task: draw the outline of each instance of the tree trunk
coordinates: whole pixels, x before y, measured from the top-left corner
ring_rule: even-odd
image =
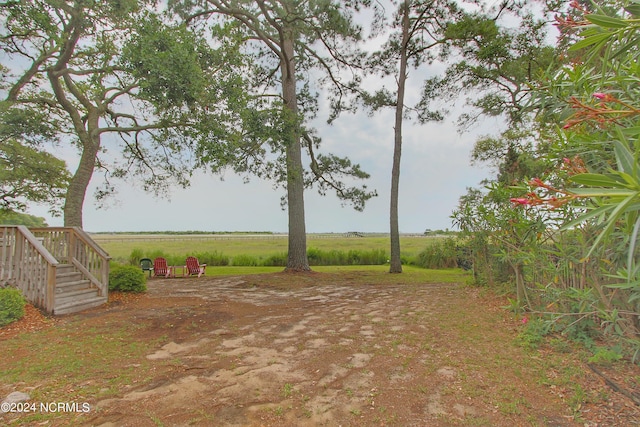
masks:
[[[70,227],[74,226],[83,228],[83,205],[88,186],[92,176],[96,162],[97,150],[88,145],[98,146],[98,144],[88,144],[83,144],[83,149],[79,165],[69,184],[65,198],[65,202],[63,210],[65,227]]]
[[[284,31],[285,40],[283,39],[281,64],[283,95],[286,125],[284,130],[285,134],[286,151],[288,220],[288,257],[285,271],[310,271],[306,249],[306,233],[304,203],[304,193],[303,170],[298,120],[293,35],[290,31]]]
[[[391,183],[390,206],[390,239],[391,243],[390,254],[390,273],[401,273],[402,270],[399,229],[399,214],[398,210],[399,198],[399,188],[402,142],[402,130],[403,112],[405,92],[407,63],[407,48],[409,29],[409,5],[406,0],[403,5],[402,28],[402,42],[396,106],[394,132],[394,147],[392,171]]]
[[[516,286],[517,300],[522,304],[526,303],[526,307],[530,308],[532,307],[529,298],[524,278],[523,270],[523,266],[519,263],[510,262],[510,263],[515,275]]]

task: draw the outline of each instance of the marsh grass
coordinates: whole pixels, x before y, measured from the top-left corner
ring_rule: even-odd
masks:
[[[259,266],[284,266],[286,262],[287,244],[287,236],[271,235],[250,237],[246,236],[156,235],[123,235],[113,236],[99,234],[92,236],[110,255],[116,263],[136,265],[141,258],[165,257],[171,265],[182,265],[187,256],[197,256],[200,262],[208,265],[223,266],[231,265],[244,266],[251,264]],[[309,234],[307,238],[308,251],[311,265],[363,265],[382,264],[387,263],[390,243],[389,238],[384,236],[348,237]],[[441,238],[436,237],[413,236],[401,236],[402,259],[405,264],[412,264],[420,252]]]

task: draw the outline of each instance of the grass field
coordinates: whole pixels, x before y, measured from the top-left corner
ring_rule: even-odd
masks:
[[[457,268],[453,269],[428,269],[412,266],[403,265],[403,274],[401,280],[395,275],[388,275],[389,265],[355,265],[353,266],[316,266],[312,267],[312,271],[323,273],[359,273],[366,277],[372,275],[376,275],[378,281],[382,282],[387,278],[390,283],[398,283],[398,281],[407,284],[442,283],[466,283],[470,278],[470,273]],[[206,276],[210,277],[219,276],[242,276],[256,274],[278,273],[283,271],[283,267],[248,267],[224,266],[222,267],[215,266],[206,268]]]
[[[217,252],[231,258],[242,256],[248,256],[263,259],[273,255],[287,253],[287,237],[283,235],[162,235],[119,234],[117,235],[97,234],[92,236],[110,255],[114,261],[126,263],[134,251],[144,257],[149,257],[153,254],[158,252],[175,257],[185,257],[192,254]],[[381,250],[389,253],[390,240],[388,236],[379,235],[360,237],[347,237],[340,235],[318,235],[310,234],[307,238],[307,248],[312,249],[317,249],[325,251],[364,251]],[[438,237],[412,236],[401,236],[402,257],[413,258]]]

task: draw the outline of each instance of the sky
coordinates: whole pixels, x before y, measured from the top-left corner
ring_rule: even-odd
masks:
[[[201,172],[195,175],[189,188],[174,187],[159,197],[146,193],[132,182],[118,182],[117,191],[105,207],[99,208],[93,198],[93,191],[101,182],[99,173],[94,174],[84,206],[84,229],[90,232],[157,231],[264,231],[280,233],[287,231],[287,212],[280,207],[280,199],[285,193],[270,182],[254,177],[246,184],[242,178],[229,171],[222,176]],[[474,187],[491,174],[488,169],[470,165],[470,152],[478,135],[492,132],[501,125],[494,119],[488,119],[472,132],[463,134],[457,133],[455,112],[440,123],[417,125],[405,120],[401,171],[399,209],[399,225],[401,233],[422,233],[427,229],[454,229],[450,216],[467,187]],[[306,225],[308,233],[377,232],[388,232],[391,171],[393,148],[393,112],[389,110],[370,117],[363,113],[342,116],[331,125],[324,124],[325,117],[320,116],[314,123],[323,142],[322,151],[348,157],[372,176],[365,183],[369,189],[377,189],[378,196],[368,201],[363,212],[358,212],[349,206],[343,206],[336,196],[330,193],[323,197],[311,188],[305,192]],[[62,226],[62,218],[49,216],[46,207],[33,206],[29,213],[45,217],[49,226]],[[75,152],[62,150],[56,154],[66,160],[70,169],[74,170],[77,159]]]
[[[287,212],[280,207],[280,200],[285,192],[280,188],[274,188],[273,183],[252,177],[249,183],[229,170],[223,177],[201,172],[194,175],[190,187],[186,189],[174,187],[159,197],[146,193],[133,182],[117,182],[117,192],[104,207],[99,207],[92,196],[101,182],[100,172],[94,173],[84,205],[83,226],[90,232],[162,231],[263,231],[281,233],[287,232]],[[464,100],[460,100],[443,122],[420,125],[408,120],[404,122],[399,204],[399,227],[401,233],[422,233],[427,229],[454,229],[450,216],[468,187],[477,187],[481,181],[491,175],[490,169],[470,165],[470,153],[479,135],[496,134],[504,127],[499,119],[486,119],[470,132],[459,134],[455,123],[459,114],[464,111]],[[349,206],[343,206],[336,196],[330,193],[323,197],[311,188],[305,192],[306,226],[308,233],[341,233],[351,231],[384,233],[389,231],[389,212],[394,123],[393,110],[382,111],[371,117],[364,112],[343,115],[331,125],[326,124],[327,115],[323,108],[312,125],[323,142],[320,152],[349,157],[372,177],[365,182],[369,189],[376,189],[378,196],[368,201],[363,212],[358,212]],[[411,72],[407,88],[407,105],[416,101],[423,81],[433,72],[443,71],[436,66]],[[54,153],[66,161],[70,170],[74,172],[79,157],[74,149],[58,147]],[[62,226],[62,217],[51,217],[46,206],[31,206],[28,213],[44,217],[50,226]]]

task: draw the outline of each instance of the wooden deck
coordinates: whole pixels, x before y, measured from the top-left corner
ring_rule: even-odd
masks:
[[[36,228],[28,229],[23,226],[0,226],[0,285],[8,284],[21,290],[29,302],[50,314],[56,315],[77,312],[106,303],[108,298],[109,256],[81,229],[73,227]]]

